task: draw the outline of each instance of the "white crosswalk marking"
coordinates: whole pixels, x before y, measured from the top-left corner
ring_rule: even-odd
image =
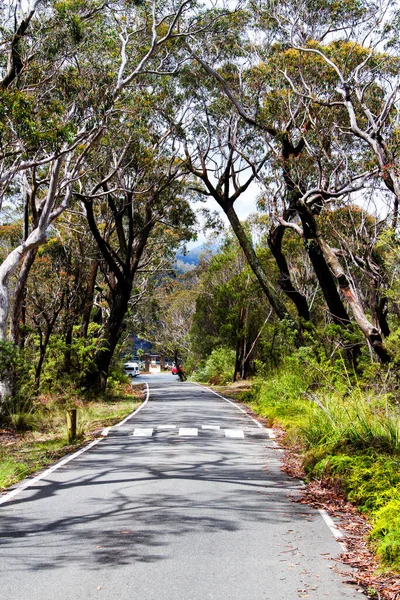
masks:
[[[226,428],[219,425],[202,425],[198,427],[180,427],[174,424],[161,424],[151,428],[149,427],[135,428],[132,434],[135,437],[155,437],[157,433],[165,432],[167,434],[178,435],[181,437],[195,437],[199,436],[199,431],[218,433],[222,433],[226,438],[241,439],[245,438],[244,429],[235,428]],[[269,437],[273,437],[269,432],[273,430],[267,430]]]
[[[134,437],[151,437],[153,433],[153,428],[135,428],[133,434]]]
[[[229,438],[242,439],[244,438],[244,433],[242,429],[225,429],[225,437]]]
[[[196,428],[179,428],[179,436],[198,436],[198,429]]]

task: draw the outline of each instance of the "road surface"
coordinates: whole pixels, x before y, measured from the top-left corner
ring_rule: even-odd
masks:
[[[2,496],[0,508],[0,600],[281,600],[294,600],[300,598],[339,600],[360,598],[360,592],[335,571],[335,558],[342,550],[319,512],[291,500],[299,494],[300,484],[280,472],[280,451],[264,429],[237,407],[206,389],[189,382],[179,383],[171,374],[140,376],[150,387],[149,400],[129,421],[111,429],[108,436],[92,447],[12,496]]]

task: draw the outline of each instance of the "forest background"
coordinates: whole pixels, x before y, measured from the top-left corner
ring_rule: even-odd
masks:
[[[256,1],[222,2],[40,0],[22,2],[0,1],[0,415],[4,430],[31,430],[31,441],[44,430],[49,437],[38,445],[42,456],[56,445],[49,432],[60,426],[63,410],[74,405],[89,411],[101,399],[113,404],[127,394],[121,358],[132,333],[152,342],[155,349],[182,362],[195,379],[217,385],[250,380],[239,396],[271,424],[286,427],[286,443],[301,449],[306,475],[334,486],[368,515],[371,525],[368,542],[386,568],[400,569],[399,373],[400,351],[399,202],[400,198],[399,45],[400,10],[396,2],[353,0]],[[221,241],[217,253],[206,252],[197,267],[184,275],[176,270],[176,252],[198,235],[199,225],[203,231],[217,232]],[[1,455],[7,485],[27,473],[23,462]],[[255,213],[242,222],[237,212],[250,193],[257,193]],[[221,230],[221,212],[230,228]]]

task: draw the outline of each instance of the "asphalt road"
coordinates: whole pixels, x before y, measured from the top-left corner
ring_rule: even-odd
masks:
[[[87,451],[32,484],[0,505],[0,600],[213,600],[294,600],[300,598],[339,600],[360,598],[360,592],[335,571],[335,557],[342,551],[319,512],[307,506],[292,501],[299,493],[300,484],[280,472],[280,452],[265,430],[234,405],[195,384],[178,382],[171,374],[138,377],[150,385],[149,401],[137,414]]]

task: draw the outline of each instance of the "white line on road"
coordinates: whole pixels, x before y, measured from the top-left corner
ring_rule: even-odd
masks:
[[[50,467],[40,474],[28,480],[13,490],[5,494],[0,499],[0,505],[4,504],[12,499],[24,490],[34,485],[39,481],[43,479],[58,469],[84,453],[104,439],[103,437],[97,439],[78,451],[68,456]],[[146,405],[149,399],[150,391],[148,384],[146,382],[146,399],[139,407],[114,427],[119,427],[136,414]]]
[[[150,394],[150,390],[149,385],[145,382],[146,388],[146,397],[144,402],[134,411],[119,423],[113,426],[117,428],[120,427],[124,424],[129,420],[141,410],[142,410],[147,403],[149,399]]]
[[[344,551],[348,550],[347,549],[345,544],[343,541],[339,541],[343,538],[343,534],[337,526],[332,519],[324,509],[318,509],[318,511],[322,517],[324,521],[330,530],[333,535],[336,539]]]
[[[207,390],[234,406],[235,408],[243,413],[251,420],[260,428],[263,428],[263,425],[258,422],[257,420],[252,417],[249,416],[247,412],[235,403],[232,401],[226,398],[220,394],[209,388],[208,387],[197,384],[198,386]]]
[[[198,429],[196,428],[179,428],[179,436],[198,436]]]
[[[244,433],[242,429],[225,429],[225,437],[229,438],[242,439],[244,438]]]
[[[151,437],[153,433],[153,428],[135,428],[133,434],[134,437]]]

